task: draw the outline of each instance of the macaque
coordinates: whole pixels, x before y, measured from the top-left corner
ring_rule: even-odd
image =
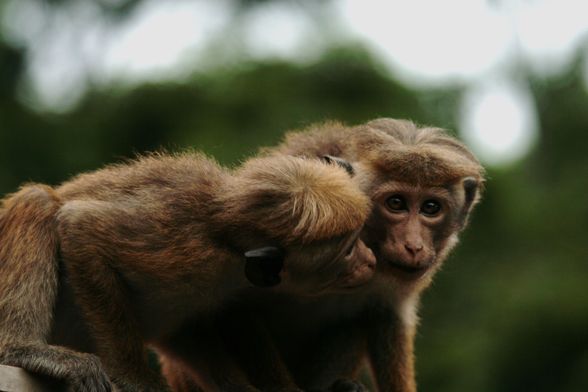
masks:
[[[419,128],[407,120],[379,119],[354,127],[347,127],[338,123],[328,123],[312,127],[306,131],[288,133],[282,145],[264,151],[271,156],[288,155],[312,157],[330,156],[342,158],[351,164],[362,189],[372,200],[373,209],[360,236],[377,258],[376,275],[370,282],[349,292],[329,294],[319,297],[294,296],[284,293],[266,296],[256,292],[226,311],[218,323],[229,351],[255,385],[264,391],[277,390],[295,385],[306,391],[361,391],[365,388],[355,380],[364,365],[369,365],[375,387],[382,392],[414,392],[416,388],[414,365],[413,342],[418,321],[417,310],[420,296],[457,242],[459,233],[464,229],[473,208],[479,201],[484,182],[484,170],[471,152],[461,143],[438,128]],[[268,349],[251,350],[251,336],[234,326],[248,312],[262,323],[267,330]],[[198,377],[203,377],[203,371],[177,367],[166,365],[165,374],[177,391],[197,390]]]
[[[0,210],[0,362],[65,380],[73,391],[166,391],[167,385],[163,377],[148,364],[146,347],[150,346],[191,367],[196,357],[180,343],[186,327],[200,338],[202,353],[235,380],[242,376],[238,368],[231,372],[231,362],[213,343],[217,337],[207,321],[230,300],[253,286],[266,287],[261,291],[313,296],[331,292],[344,292],[368,282],[375,271],[375,257],[358,237],[372,205],[349,174],[349,165],[336,158],[306,159],[281,155],[251,159],[231,172],[201,155],[190,153],[175,155],[153,155],[77,177],[56,188],[31,184],[5,199]],[[230,390],[230,385],[215,384],[219,390]]]

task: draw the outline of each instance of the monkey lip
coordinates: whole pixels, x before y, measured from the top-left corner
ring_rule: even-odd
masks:
[[[423,265],[418,266],[390,260],[387,264],[391,267],[393,274],[402,278],[407,279],[417,279],[421,277],[428,271],[432,264],[430,263]]]
[[[352,267],[352,269],[343,276],[343,287],[348,288],[354,288],[362,285],[368,282],[373,276],[375,272],[376,266],[375,259],[363,262]]]

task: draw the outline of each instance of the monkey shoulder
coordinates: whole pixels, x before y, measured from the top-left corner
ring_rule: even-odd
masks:
[[[47,206],[53,206],[58,203],[59,199],[56,193],[52,187],[43,184],[31,183],[23,186],[15,193],[8,195],[1,201],[0,208],[5,211],[11,208],[25,209],[30,208],[38,209]]]
[[[138,197],[144,197],[148,193],[160,193],[160,197],[171,195],[181,196],[185,192],[205,192],[218,187],[226,180],[227,171],[215,162],[198,153],[184,153],[175,155],[159,154],[152,154],[124,163],[110,165],[92,172],[79,174],[59,187],[57,191],[65,200],[84,199],[111,200]]]
[[[66,225],[73,225],[88,222],[92,220],[91,217],[103,217],[114,212],[119,213],[123,210],[119,207],[117,208],[113,203],[96,200],[72,200],[70,201],[66,201],[60,208],[57,215],[57,221],[59,226]]]

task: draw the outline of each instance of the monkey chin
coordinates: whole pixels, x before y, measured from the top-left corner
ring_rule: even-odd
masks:
[[[424,263],[417,265],[394,259],[386,259],[382,261],[382,259],[378,257],[380,268],[384,274],[391,275],[398,280],[407,283],[413,283],[421,280],[427,276],[432,275],[436,269],[435,266],[435,259],[432,259]]]
[[[373,259],[369,259],[352,267],[352,269],[344,274],[339,279],[340,287],[344,289],[352,289],[363,285],[367,283],[371,280],[374,275],[376,268],[376,260],[374,257]]]

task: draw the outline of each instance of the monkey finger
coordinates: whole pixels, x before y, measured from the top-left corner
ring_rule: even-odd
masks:
[[[113,392],[115,389],[108,376],[101,367],[97,358],[90,357],[87,368],[82,371],[67,379],[68,387],[68,392]]]
[[[347,379],[337,379],[331,386],[328,390],[328,392],[368,392],[368,390],[360,383],[356,381]]]
[[[103,375],[96,375],[93,377],[84,377],[69,381],[67,391],[70,392],[112,392],[116,391],[115,387],[111,383],[106,375],[102,374]]]

